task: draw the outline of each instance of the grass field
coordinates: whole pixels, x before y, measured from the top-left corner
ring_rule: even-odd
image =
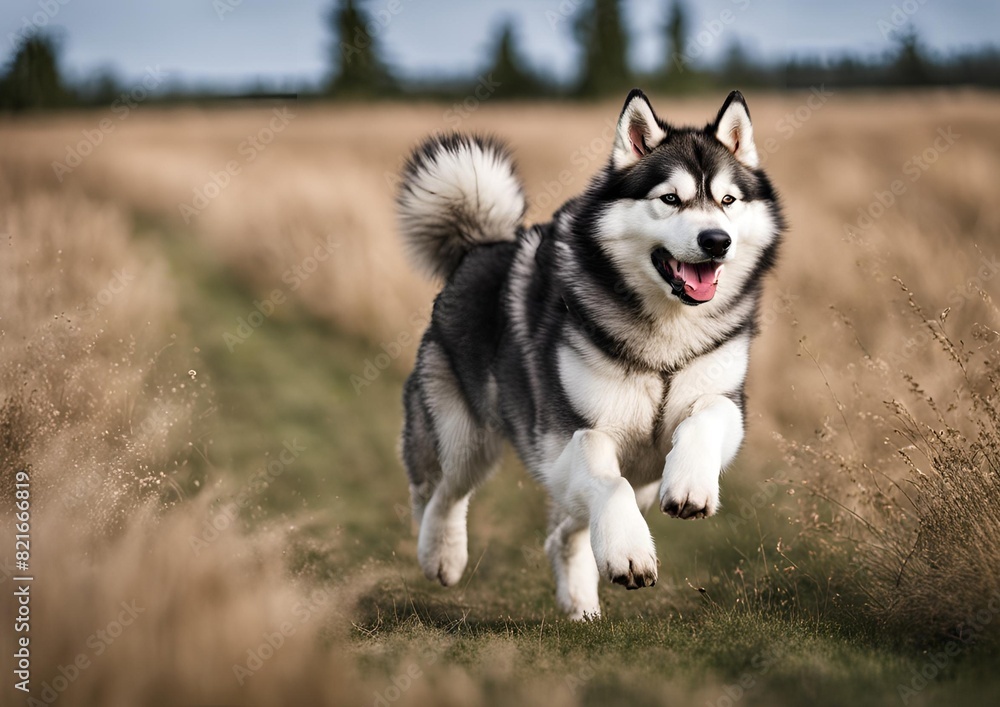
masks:
[[[618,104],[352,105],[281,105],[224,109],[138,107],[128,117],[94,112],[0,121],[0,490],[4,527],[13,527],[14,473],[30,469],[32,510],[32,696],[61,704],[709,704],[996,704],[1000,582],[1000,448],[996,410],[999,205],[993,192],[1000,175],[1000,96],[958,91],[891,95],[819,93],[748,96],[763,160],[782,195],[791,226],[778,270],[770,285],[749,375],[749,436],[737,464],[723,479],[721,514],[695,523],[650,516],[661,564],[657,587],[634,593],[603,586],[604,619],[576,625],[559,617],[544,552],[545,500],[512,455],[471,506],[469,570],[459,587],[447,591],[424,580],[417,563],[404,474],[396,454],[401,388],[435,290],[411,271],[398,244],[391,207],[395,176],[409,148],[426,133],[453,128],[497,133],[511,142],[527,182],[531,220],[541,219],[582,187],[607,157]],[[716,113],[719,98],[653,100],[661,115],[675,122],[703,122]],[[2,621],[14,620],[12,551],[4,550]],[[12,688],[12,642],[0,654],[5,705],[24,698]]]

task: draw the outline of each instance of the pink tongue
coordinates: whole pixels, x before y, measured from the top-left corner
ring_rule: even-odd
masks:
[[[684,288],[687,295],[693,299],[702,302],[711,300],[717,290],[718,278],[722,266],[708,262],[695,264],[685,263],[678,263],[675,272],[684,282]]]

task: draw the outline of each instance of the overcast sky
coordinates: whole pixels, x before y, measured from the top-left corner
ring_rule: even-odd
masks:
[[[330,0],[3,0],[0,4],[0,48],[4,57],[10,57],[12,36],[28,24],[46,24],[62,36],[62,57],[65,68],[78,77],[99,67],[110,67],[126,79],[141,75],[146,65],[160,65],[173,80],[235,86],[259,79],[318,81],[327,72],[330,39],[324,19]],[[995,0],[781,0],[688,0],[694,36],[699,33],[707,49],[693,48],[707,61],[717,57],[736,38],[755,55],[769,58],[794,54],[830,55],[845,49],[866,54],[878,54],[892,47],[884,33],[896,7],[897,19],[903,7],[916,10],[907,17],[929,47],[941,51],[996,41],[1000,18],[1000,3]],[[508,17],[517,24],[523,52],[536,67],[562,79],[571,78],[576,57],[571,18],[562,14],[582,4],[584,0],[369,0],[361,4],[389,20],[377,33],[392,65],[409,77],[466,74],[486,66],[496,22]],[[652,68],[663,60],[663,25],[670,0],[624,0],[626,19],[633,41],[631,64],[640,69]]]

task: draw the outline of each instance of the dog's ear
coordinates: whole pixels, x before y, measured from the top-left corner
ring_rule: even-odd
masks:
[[[615,169],[622,169],[632,166],[641,158],[662,142],[666,135],[647,98],[641,90],[633,88],[626,100],[618,122],[615,141],[612,153],[612,164]]]
[[[733,91],[729,95],[719,112],[714,126],[716,138],[732,152],[736,159],[751,169],[756,169],[759,165],[759,158],[754,142],[753,129],[748,108],[745,99],[739,91]]]

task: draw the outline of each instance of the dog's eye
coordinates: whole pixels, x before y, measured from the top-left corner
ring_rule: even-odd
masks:
[[[670,193],[672,194],[666,194],[660,197],[661,201],[669,205],[675,206],[680,204],[680,199],[676,194]]]
[[[729,195],[725,195],[721,200],[721,205],[727,206],[732,204],[736,201],[735,197]]]

